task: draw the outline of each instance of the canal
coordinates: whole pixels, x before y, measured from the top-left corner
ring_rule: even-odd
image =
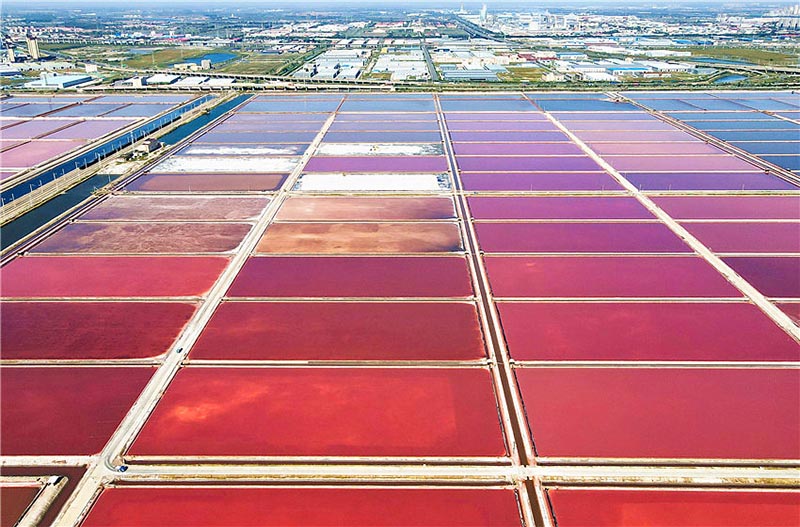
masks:
[[[44,225],[68,211],[91,196],[93,192],[114,182],[108,176],[98,175],[92,177],[70,189],[3,226],[0,230],[0,250],[4,250],[26,237]],[[164,135],[159,140],[166,145],[174,145],[193,134],[224,114],[249,99],[252,95],[240,95],[211,109]]]

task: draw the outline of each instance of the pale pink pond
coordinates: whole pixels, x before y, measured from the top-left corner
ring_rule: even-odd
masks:
[[[132,118],[123,120],[88,120],[50,134],[45,137],[45,139],[94,139],[126,127],[135,122]]]
[[[454,143],[453,146],[456,155],[548,155],[552,156],[563,155],[584,155],[580,148],[576,145],[571,143],[562,142],[560,143]]]
[[[468,157],[460,156],[457,161],[460,168],[466,171],[483,171],[492,172],[515,171],[527,172],[540,171],[587,171],[600,170],[599,165],[589,157],[548,157],[544,156],[538,157]]]
[[[310,172],[443,172],[448,170],[447,162],[445,157],[431,156],[387,157],[316,157],[311,159],[306,166],[305,171]]]
[[[35,141],[26,143],[0,153],[0,163],[4,167],[17,167],[21,168],[34,166],[56,156],[72,150],[85,143],[83,140],[70,140],[68,141]]]
[[[45,135],[52,132],[78,123],[79,121],[66,119],[62,120],[52,119],[39,119],[20,122],[10,126],[6,126],[5,123],[1,134],[4,139],[29,139]]]

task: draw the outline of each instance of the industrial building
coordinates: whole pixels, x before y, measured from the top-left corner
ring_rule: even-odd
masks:
[[[83,74],[58,74],[46,72],[42,72],[38,80],[25,83],[24,86],[27,88],[49,90],[58,90],[77,86],[91,82],[93,79],[91,76]]]
[[[35,36],[29,34],[26,38],[26,42],[27,46],[28,54],[31,60],[35,61],[41,59],[41,54],[39,49],[38,40]]]
[[[394,81],[413,80],[411,79],[421,80],[430,78],[430,70],[422,50],[417,44],[385,48],[372,67],[371,73],[387,73],[391,74],[390,79]]]
[[[694,65],[682,63],[648,60],[641,60],[637,61],[617,59],[572,61],[558,59],[552,63],[557,72],[576,74],[584,81],[617,81],[624,77],[639,77],[653,75],[668,76],[674,73],[689,73],[696,69]]]
[[[293,74],[294,78],[332,79],[353,80],[358,78],[362,73],[371,52],[369,49],[361,48],[357,49],[333,49],[325,52],[305,65]]]

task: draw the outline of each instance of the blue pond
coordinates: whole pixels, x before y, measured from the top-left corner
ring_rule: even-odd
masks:
[[[128,50],[128,53],[132,55],[148,55],[162,48],[132,48]]]
[[[739,82],[747,79],[747,76],[743,75],[733,74],[731,75],[727,75],[714,80],[714,84],[726,84]]]
[[[188,62],[196,64],[200,64],[202,60],[210,60],[212,65],[225,62],[233,59],[237,56],[233,53],[222,52],[218,53],[209,53],[200,57],[198,57],[187,59],[183,62]]]
[[[695,62],[717,64],[745,65],[752,64],[752,63],[747,61],[733,60],[720,59],[703,57],[691,57],[691,61]]]

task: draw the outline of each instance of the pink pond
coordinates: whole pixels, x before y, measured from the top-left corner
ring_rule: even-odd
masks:
[[[775,304],[797,324],[800,325],[800,302],[779,302]]]
[[[255,249],[256,254],[304,254],[308,255],[331,254],[402,254],[459,252],[464,250],[458,225],[454,222],[371,222],[367,223],[345,222],[341,223],[329,222],[300,222],[284,223],[271,224]]]
[[[310,172],[428,172],[444,172],[448,170],[448,166],[446,158],[442,156],[417,156],[395,157],[380,157],[376,156],[364,157],[334,157],[314,157],[306,164],[305,171]]]
[[[707,263],[699,258],[689,256],[673,257],[579,257],[569,256],[547,257],[512,257],[490,256],[485,258],[493,293],[499,297],[593,297],[604,298],[627,297],[674,297],[678,298],[707,297],[738,297],[742,295]]]
[[[7,526],[16,526],[31,504],[36,498],[43,484],[37,482],[32,482],[25,484],[21,483],[0,484],[0,525]]]
[[[735,223],[690,223],[684,224],[685,228],[711,249],[718,252],[740,253],[800,253],[800,223],[768,223],[739,222]]]
[[[125,95],[104,95],[91,102],[110,103],[126,103],[159,104],[169,103],[176,104],[185,102],[192,98],[192,96],[186,95],[179,95],[165,94],[161,95],[148,93],[149,94]]]
[[[527,112],[538,113],[537,108],[529,101],[525,100],[521,97],[505,98],[469,97],[459,99],[453,98],[442,98],[441,103],[442,108],[447,112],[470,111],[478,110],[484,112],[485,118],[491,119],[494,112],[510,112],[517,111],[521,113]]]
[[[255,123],[256,127],[260,123],[295,122],[308,122],[323,123],[329,118],[328,114],[289,113],[278,113],[266,115],[258,114],[235,113],[223,122],[225,123]]]
[[[11,126],[7,126],[2,129],[2,134],[3,139],[29,139],[45,135],[54,131],[71,126],[79,122],[78,120],[45,119],[27,120]]]
[[[757,169],[752,165],[731,155],[706,155],[702,156],[639,156],[635,157],[615,156],[604,156],[605,160],[612,166],[620,171],[736,171],[740,170],[751,171]]]
[[[612,113],[604,112],[551,112],[551,114],[559,120],[567,122],[572,121],[595,121],[604,123],[608,121],[619,121],[623,120],[636,121],[651,120],[659,123],[659,119],[644,112],[616,112]]]
[[[195,140],[195,144],[210,143],[262,143],[269,144],[292,143],[309,143],[315,139],[318,132],[218,132],[212,131],[201,136]]]
[[[384,132],[327,132],[324,137],[324,142],[329,143],[425,143],[441,142],[442,138],[440,131],[420,132],[398,131],[388,131]]]
[[[62,108],[66,107],[74,101],[64,101],[51,100],[49,101],[23,101],[27,104],[14,105],[6,106],[3,111],[3,116],[14,117],[33,117],[42,116],[53,113]]]
[[[229,252],[238,247],[251,228],[252,224],[242,223],[221,223],[203,222],[189,223],[167,222],[74,222],[67,225],[35,246],[31,252],[36,253],[152,254],[163,253],[177,254],[184,253],[208,253]]]
[[[105,220],[146,221],[169,220],[255,220],[270,201],[266,198],[256,197],[194,197],[172,196],[144,196],[112,196],[80,216],[80,220]]]
[[[70,106],[51,115],[59,117],[98,117],[124,107],[123,105],[117,104],[111,104],[93,103],[88,103]]]
[[[0,139],[0,151],[4,151],[19,145],[27,141],[24,140],[12,140]]]
[[[308,221],[349,220],[404,220],[447,219],[455,217],[454,205],[451,198],[405,198],[339,197],[289,197],[282,205],[277,216],[277,220],[304,220]]]
[[[229,261],[222,257],[132,256],[120,257],[106,256],[31,256],[16,258],[2,268],[2,297],[33,297],[44,298],[67,297],[145,297],[200,296],[206,294]]]
[[[653,197],[654,202],[674,218],[679,219],[791,219],[800,220],[800,200],[795,196],[676,196],[674,197]]]
[[[488,173],[462,172],[459,176],[465,189],[475,191],[601,191],[605,190],[614,191],[622,190],[621,186],[610,175],[603,172],[546,173]]]
[[[692,252],[690,248],[667,227],[659,223],[520,223],[496,223],[479,223],[475,225],[481,249],[488,253],[678,253]]]
[[[633,197],[596,197],[487,197],[482,197],[468,197],[468,204],[474,219],[654,219],[653,215]]]
[[[191,359],[224,360],[387,360],[442,361],[447,360],[472,361],[484,358],[485,354],[477,312],[474,305],[466,303],[393,303],[381,302],[359,303],[333,303],[225,302],[217,310],[191,352]],[[297,332],[298,320],[302,325],[303,331]]]
[[[186,303],[100,302],[6,302],[3,307],[0,338],[3,359],[10,360],[41,359],[130,359],[155,357],[164,354],[182,330],[195,310],[195,305]]]
[[[231,133],[250,132],[254,133],[271,132],[317,132],[321,129],[322,123],[316,122],[282,122],[251,123],[235,123],[225,122],[213,128],[213,133]]]
[[[652,119],[639,121],[631,120],[597,120],[575,121],[567,121],[566,127],[572,131],[640,131],[674,131],[677,129],[670,124],[657,120]]]
[[[786,180],[766,173],[753,171],[749,172],[688,172],[684,173],[666,172],[636,172],[622,174],[636,187],[642,190],[738,190],[742,191],[753,190],[798,190],[797,186]]]
[[[800,349],[795,341],[754,305],[746,303],[534,303],[502,302],[498,304],[504,334],[512,357],[521,361],[608,360],[648,361],[800,361]],[[575,331],[576,324],[580,325],[582,331]]]
[[[341,121],[337,120],[332,125],[329,130],[336,132],[339,131],[379,131],[383,132],[400,131],[431,131],[439,133],[439,124],[436,120],[420,121]]]
[[[795,369],[629,368],[532,368],[516,370],[537,453],[542,457],[610,458],[723,459],[775,459],[800,460],[800,415],[796,411],[800,403],[800,371]]]
[[[286,174],[162,174],[150,173],[138,177],[124,188],[129,191],[176,191],[180,192],[203,191],[239,192],[244,191],[269,191],[278,189],[283,183],[287,176]]]
[[[600,170],[599,164],[587,156],[563,157],[550,157],[546,156],[534,157],[472,157],[458,156],[457,161],[460,169],[466,171],[477,171],[500,172],[510,171],[515,172],[526,172],[575,171],[587,171]]]
[[[404,121],[429,122],[437,122],[436,114],[432,113],[340,113],[336,114],[335,122],[339,123],[344,122],[371,121],[399,122]]]
[[[302,155],[308,148],[308,144],[269,144],[249,143],[247,144],[240,143],[236,144],[191,144],[177,152],[176,155],[180,156],[195,155],[222,156],[226,155],[245,156],[287,156]]]
[[[499,132],[485,132],[467,131],[463,132],[451,131],[450,134],[452,141],[471,142],[568,142],[569,140],[566,135],[559,131]]]
[[[393,98],[385,96],[373,99],[357,99],[349,97],[342,103],[340,111],[345,112],[366,112],[379,111],[402,112],[433,112],[436,110],[434,102],[430,96],[423,100],[404,98]]]
[[[85,141],[81,140],[47,141],[38,140],[23,144],[0,153],[0,163],[4,167],[18,167],[22,168],[34,166],[85,144]]]
[[[656,143],[661,142],[700,142],[700,140],[685,132],[677,130],[672,131],[580,131],[574,132],[577,137],[586,142],[590,142],[594,143],[599,142],[617,143],[624,142],[652,142]]]
[[[465,258],[450,256],[445,257],[251,257],[234,282],[228,294],[234,297],[466,297],[473,294]]]
[[[589,146],[597,153],[601,155],[661,155],[665,154],[674,155],[701,155],[705,154],[712,155],[724,154],[724,152],[716,147],[703,143],[677,143],[673,142],[653,143],[601,143],[589,143]]]
[[[483,120],[478,121],[458,121],[448,122],[448,128],[451,132],[470,131],[488,132],[503,131],[560,131],[551,121],[534,120],[536,121]]]
[[[129,456],[410,456],[419,457],[502,456],[506,454],[490,373],[486,369],[308,368],[209,368],[189,367],[180,370],[129,450]]]
[[[680,490],[632,489],[574,489],[566,488],[547,489],[548,498],[559,527],[640,527],[644,525],[655,527],[750,527],[757,525],[764,527],[794,527],[800,517],[800,493],[776,490],[766,491],[720,491],[693,489]]]
[[[121,129],[135,122],[134,120],[126,119],[121,120],[92,120],[82,122],[70,127],[48,135],[44,138],[49,139],[94,139]]]
[[[506,120],[511,121],[548,121],[544,114],[537,112],[524,112],[510,113],[506,112],[478,113],[445,112],[444,114],[448,123],[458,121],[484,121],[490,119],[494,121]]]
[[[453,143],[455,155],[540,155],[558,156],[565,155],[585,155],[577,145],[570,143],[563,142],[561,143]]]
[[[783,298],[800,298],[800,259],[791,255],[790,257],[727,257],[723,260],[746,280],[768,297]]]
[[[105,114],[106,117],[152,117],[166,111],[173,106],[169,104],[138,104],[134,103],[123,107]]]
[[[3,455],[89,455],[99,453],[124,417],[155,370],[149,367],[5,367],[0,370],[1,390],[0,434]]]
[[[339,527],[343,525],[354,527],[465,527],[471,526],[498,527],[518,527],[522,525],[515,492],[509,489],[487,488],[394,488],[256,487],[173,487],[145,488],[127,486],[104,489],[81,526],[89,527],[230,527],[232,523],[239,527],[260,527],[267,525],[290,527]]]

